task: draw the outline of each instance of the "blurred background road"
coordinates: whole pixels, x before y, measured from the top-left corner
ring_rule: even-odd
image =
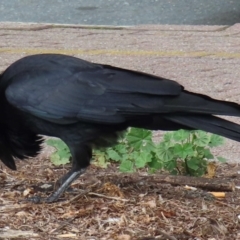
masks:
[[[8,21],[13,22],[30,22],[76,24],[105,25],[128,25],[151,24],[204,25],[231,25],[240,22],[240,0],[153,0],[0,0],[0,22]]]

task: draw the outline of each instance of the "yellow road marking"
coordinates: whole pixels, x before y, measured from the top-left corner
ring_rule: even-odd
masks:
[[[240,58],[240,53],[220,52],[195,51],[190,52],[178,51],[158,51],[136,50],[126,50],[104,49],[95,50],[79,49],[61,49],[33,48],[0,48],[0,53],[17,54],[23,53],[27,54],[50,53],[67,54],[71,55],[76,54],[99,55],[107,55],[130,56],[145,56],[168,57],[206,57],[208,56],[220,58]]]

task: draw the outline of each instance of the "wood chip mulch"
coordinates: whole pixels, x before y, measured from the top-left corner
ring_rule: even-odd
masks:
[[[140,174],[119,174],[116,166],[112,165],[106,169],[101,169],[93,165],[88,169],[87,173],[74,183],[69,191],[63,195],[59,202],[51,204],[33,204],[22,200],[37,194],[45,196],[52,192],[43,192],[43,187],[48,183],[52,183],[60,176],[67,171],[68,166],[56,168],[46,159],[33,159],[18,163],[18,171],[14,172],[0,166],[0,239],[63,239],[102,240],[106,239],[119,240],[154,240],[160,239],[179,240],[215,240],[222,239],[226,240],[240,239],[240,192],[238,188],[240,181],[239,167],[235,164],[223,164],[218,166],[215,178],[225,182],[233,182],[236,186],[235,191],[225,192],[225,197],[219,199],[214,197],[205,189],[198,188],[191,190],[182,185],[178,186],[170,184],[147,180],[148,176],[143,170]]]

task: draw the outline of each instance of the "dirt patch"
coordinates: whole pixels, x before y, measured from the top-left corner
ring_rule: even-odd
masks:
[[[38,161],[33,160],[18,163],[18,172],[14,172],[1,168],[0,173],[0,238],[11,239],[111,239],[121,240],[140,239],[169,239],[173,240],[180,239],[240,239],[240,228],[239,224],[240,208],[240,192],[237,188],[234,192],[226,192],[225,198],[219,199],[212,197],[205,191],[198,189],[196,191],[188,190],[183,186],[173,186],[169,184],[152,183],[140,180],[137,174],[122,175],[118,173],[116,166],[112,165],[107,169],[100,169],[92,165],[88,170],[86,174],[72,185],[72,190],[64,194],[60,202],[52,204],[43,204],[37,205],[22,201],[27,197],[36,194],[45,195],[50,194],[42,191],[41,186],[46,183],[53,182],[60,176],[67,171],[68,165],[64,168],[55,168],[46,158]],[[218,166],[216,177],[226,181],[234,182],[236,186],[240,185],[240,180],[238,172],[240,168],[236,165],[225,164]]]

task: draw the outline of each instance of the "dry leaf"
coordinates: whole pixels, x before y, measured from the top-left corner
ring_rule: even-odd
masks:
[[[217,166],[215,162],[209,162],[207,166],[207,172],[204,177],[209,178],[213,178],[215,175],[216,174],[216,170]]]
[[[125,235],[119,235],[117,238],[117,240],[131,240],[131,236],[129,235],[123,234]]]
[[[23,217],[28,215],[28,213],[24,211],[19,211],[21,212],[16,213],[16,216]]]
[[[23,193],[24,198],[25,197],[29,195],[32,191],[32,189],[30,188],[28,188],[24,190]]]
[[[151,208],[156,208],[156,201],[155,200],[151,200],[147,202],[144,204],[148,206]]]

